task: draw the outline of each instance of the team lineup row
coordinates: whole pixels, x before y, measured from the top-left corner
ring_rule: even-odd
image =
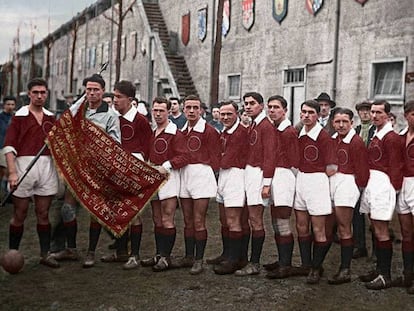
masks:
[[[377,268],[361,278],[369,289],[382,289],[392,286],[391,275],[392,245],[387,227],[396,206],[402,230],[403,274],[400,280],[413,294],[412,279],[414,259],[413,224],[414,202],[414,156],[412,152],[414,129],[414,101],[407,102],[404,109],[409,128],[400,135],[396,134],[388,120],[390,105],[385,101],[374,102],[370,108],[371,119],[377,130],[367,146],[353,128],[351,109],[337,108],[331,112],[330,124],[336,132],[332,137],[318,121],[321,108],[319,100],[307,100],[301,106],[301,129],[295,129],[286,117],[287,101],[279,95],[268,98],[266,115],[263,98],[259,93],[250,92],[243,95],[244,109],[253,122],[247,129],[238,119],[238,106],[231,101],[222,103],[219,110],[224,129],[220,134],[201,117],[201,99],[191,95],[184,99],[183,108],[187,121],[181,130],[168,118],[171,102],[159,96],[153,100],[152,116],[156,126],[152,131],[148,122],[131,103],[135,95],[135,87],[130,81],[119,81],[114,88],[114,106],[118,114],[101,100],[106,84],[98,74],[85,79],[87,107],[85,116],[122,144],[123,148],[142,160],[155,164],[160,173],[168,176],[168,180],[151,203],[152,207],[156,245],[156,257],[141,261],[141,265],[151,265],[154,271],[163,271],[173,267],[190,267],[190,273],[196,275],[203,272],[203,260],[207,239],[206,216],[209,199],[215,196],[219,207],[224,245],[223,254],[213,261],[215,274],[258,275],[264,238],[263,212],[270,200],[272,220],[279,259],[268,274],[268,278],[283,278],[295,275],[304,275],[308,284],[318,284],[323,269],[322,265],[333,239],[333,226],[337,224],[341,247],[341,261],[338,273],[328,280],[331,285],[351,282],[350,267],[354,245],[351,224],[355,206],[361,201],[360,211],[369,215],[375,233]],[[10,188],[14,191],[13,197],[14,211],[9,230],[9,249],[18,249],[30,198],[34,197],[38,223],[37,228],[41,249],[41,263],[53,267],[59,267],[59,260],[79,258],[76,248],[76,199],[66,190],[62,212],[67,248],[57,253],[50,253],[50,228],[48,212],[53,195],[57,192],[56,172],[49,151],[45,151],[23,182],[16,188],[18,178],[42,145],[48,129],[46,124],[53,124],[55,118],[43,107],[47,94],[47,83],[40,79],[33,79],[28,86],[30,104],[17,111],[7,132],[3,151],[6,157]],[[139,266],[139,251],[142,229],[141,219],[137,217],[131,224],[129,229],[117,242],[116,253],[100,259],[107,262],[124,261],[124,269],[133,269]],[[184,217],[185,256],[179,260],[172,260],[170,255],[176,238],[174,219],[178,196]],[[101,225],[91,217],[88,252],[82,264],[86,269],[95,265],[95,251],[101,231]],[[293,210],[296,218],[296,228],[301,258],[301,267],[292,267],[293,236],[290,219]],[[247,251],[251,244],[250,259]],[[128,240],[132,242],[128,253]]]

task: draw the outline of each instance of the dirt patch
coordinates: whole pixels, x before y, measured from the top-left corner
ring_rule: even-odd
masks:
[[[60,269],[51,269],[38,264],[39,245],[35,228],[35,216],[32,208],[27,219],[21,249],[25,257],[25,266],[22,272],[16,275],[9,275],[1,269],[0,276],[0,310],[88,310],[109,311],[146,310],[268,310],[414,310],[413,297],[407,294],[404,289],[394,288],[381,291],[368,291],[358,279],[357,275],[370,268],[372,264],[367,259],[360,259],[352,262],[353,282],[338,286],[328,286],[326,278],[337,271],[339,258],[339,245],[333,245],[324,264],[325,272],[320,284],[316,286],[306,285],[301,277],[279,280],[267,280],[264,272],[257,276],[240,278],[233,276],[217,276],[208,265],[205,272],[198,276],[191,276],[187,269],[171,270],[161,273],[155,273],[149,268],[141,267],[137,270],[127,271],[122,270],[121,264],[110,264],[98,262],[94,268],[83,270],[80,262],[63,262]],[[221,249],[220,231],[217,208],[212,203],[208,213],[209,235],[205,258],[217,256]],[[150,210],[144,211],[144,230],[141,248],[141,258],[152,256],[154,251],[153,229]],[[269,211],[265,211],[267,236],[265,242],[262,259],[262,263],[273,262],[277,257],[269,219]],[[12,208],[10,205],[0,209],[0,232],[1,236],[0,253],[4,253],[8,246],[8,224]],[[78,244],[81,254],[85,255],[87,246],[89,215],[82,209],[79,214]],[[172,255],[181,256],[184,252],[181,210],[176,215],[177,229],[177,241]],[[401,244],[394,244],[393,272],[396,277],[401,269]],[[97,258],[111,252],[106,248],[111,241],[108,235],[103,233],[97,249]],[[294,254],[294,263],[299,264],[300,260],[296,244]]]

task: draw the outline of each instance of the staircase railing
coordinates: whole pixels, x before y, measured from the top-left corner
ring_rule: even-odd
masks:
[[[165,70],[172,93],[174,97],[180,97],[179,91],[172,72],[167,60],[163,46],[161,40],[157,31],[153,31],[147,18],[144,6],[142,0],[138,0],[137,3],[138,11],[142,20],[144,24],[145,30],[149,40],[153,39],[155,44],[154,44],[153,48],[156,47],[155,51],[158,55],[158,59],[160,60],[162,67]],[[151,57],[151,55],[148,56]]]

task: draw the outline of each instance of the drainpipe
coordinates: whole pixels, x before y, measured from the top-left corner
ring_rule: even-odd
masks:
[[[153,66],[154,60],[154,52],[155,54],[154,47],[154,37],[153,33],[151,33],[148,40],[148,50],[149,48],[148,57],[148,71],[147,92],[147,102],[151,104],[152,103],[153,91],[154,70]]]
[[[216,0],[213,0],[212,3],[212,9],[211,34],[211,44],[210,63],[210,71],[209,80],[208,80],[210,85],[209,96],[209,104],[212,104],[211,83],[211,80],[213,72],[214,49],[214,47],[215,41],[214,43],[215,36],[216,16],[216,10],[217,12],[216,4]]]
[[[332,100],[336,100],[337,85],[338,63],[338,53],[339,37],[340,15],[340,0],[336,0],[335,17],[335,30],[334,45],[333,66],[332,91],[331,89],[331,92]]]
[[[109,53],[108,57],[109,65],[109,90],[111,90],[112,80],[112,72],[113,72],[112,68],[113,66],[112,57],[113,51],[112,53],[113,47],[113,41],[114,25],[114,21],[113,23],[114,17],[114,0],[111,0],[111,23],[110,38],[108,53]]]
[[[87,72],[87,66],[88,54],[87,56],[88,48],[87,50],[88,42],[88,28],[89,16],[89,12],[86,12],[85,15],[86,22],[85,23],[85,32],[84,49],[84,61],[83,59],[84,67],[83,71],[84,73],[84,77],[86,77],[88,73]]]

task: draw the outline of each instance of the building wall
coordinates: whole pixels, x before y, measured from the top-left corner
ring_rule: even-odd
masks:
[[[365,99],[375,99],[372,93],[373,75],[373,62],[384,60],[403,59],[406,72],[414,72],[413,47],[414,27],[414,7],[411,0],[390,1],[384,0],[368,0],[364,6],[353,0],[342,1],[338,0],[325,1],[320,11],[314,17],[305,9],[305,1],[289,1],[287,16],[280,24],[272,17],[272,1],[256,1],[255,22],[249,32],[242,25],[242,12],[241,1],[232,0],[231,5],[231,24],[229,33],[222,42],[219,88],[219,100],[228,99],[228,75],[237,74],[241,75],[240,94],[236,100],[240,101],[243,94],[248,91],[258,91],[266,98],[275,94],[285,94],[284,73],[286,69],[300,67],[305,69],[305,78],[302,84],[305,99],[315,98],[320,92],[327,92],[332,95],[340,106],[353,107],[356,103]],[[178,33],[178,53],[184,55],[194,82],[202,100],[209,104],[210,86],[212,48],[218,0],[202,1],[183,0],[179,1],[158,0],[169,31]],[[138,0],[124,22],[124,32],[127,44],[127,52],[121,66],[121,79],[131,80],[139,86],[138,96],[146,100],[155,95],[157,82],[168,75],[161,61],[160,47],[155,47],[150,54],[150,33],[139,11],[142,2]],[[80,26],[76,46],[74,79],[78,80],[75,90],[80,93],[83,78],[98,71],[102,61],[109,58],[107,51],[110,44],[116,37],[117,27],[101,14]],[[52,75],[51,80],[53,101],[64,93],[69,92],[69,75],[71,36],[68,32],[54,42],[51,53]],[[403,83],[404,93],[401,97],[389,97],[394,111],[401,115],[401,106],[405,100],[414,98],[414,83]],[[207,37],[201,42],[197,36],[198,27],[197,12],[206,5],[208,9]],[[191,15],[190,39],[186,47],[181,40],[181,19],[188,11]],[[335,30],[339,4],[339,27],[336,87],[334,82]],[[112,90],[115,77],[114,52],[112,63],[103,76],[107,83],[107,91]],[[95,65],[90,65],[86,53],[91,49],[96,50]],[[137,37],[137,50],[134,57],[131,35],[135,32]],[[149,72],[150,58],[154,65],[152,76]],[[112,14],[112,8],[103,13],[109,18]],[[148,91],[149,78],[154,87]]]
[[[73,78],[76,82],[71,91],[69,87],[70,59],[73,36],[70,31],[63,35],[54,42],[51,52],[51,64],[52,72],[50,80],[51,86],[54,90],[51,95],[51,102],[54,103],[58,100],[62,100],[64,94],[71,92],[79,94],[83,91],[82,82],[84,78],[98,72],[103,62],[110,61],[109,65],[102,75],[106,83],[106,92],[112,92],[115,81],[115,54],[117,30],[117,25],[113,24],[110,19],[115,18],[112,14],[112,8],[97,16],[88,18],[87,22],[78,27],[75,55]],[[124,79],[132,81],[137,87],[137,98],[148,101],[148,69],[150,58],[149,42],[150,36],[139,13],[138,6],[134,4],[133,11],[128,13],[123,23],[123,36],[126,38],[121,41],[127,46],[121,45],[121,65],[120,80]],[[157,83],[160,79],[166,77],[165,67],[160,66],[160,53],[155,47],[151,54],[154,61],[153,80],[153,93],[155,97]],[[62,64],[65,64],[66,71],[61,71]]]
[[[320,11],[314,17],[305,9],[305,1],[289,1],[287,17],[279,24],[272,16],[272,1],[256,1],[255,23],[249,32],[242,27],[242,10],[240,1],[231,1],[231,25],[229,34],[223,40],[220,74],[220,99],[225,99],[227,95],[227,74],[241,73],[241,94],[253,90],[261,92],[266,98],[274,94],[283,94],[283,70],[290,67],[305,66],[306,72],[305,98],[313,98],[323,91],[333,95],[335,90],[338,105],[352,107],[358,102],[364,99],[374,99],[370,91],[372,61],[402,58],[406,59],[406,72],[414,72],[413,50],[414,20],[414,7],[411,0],[404,0],[396,2],[384,0],[368,0],[363,7],[356,1],[325,1]],[[170,30],[178,32],[181,37],[181,16],[189,10],[191,14],[191,32],[189,44],[185,47],[179,39],[179,49],[185,56],[194,80],[202,98],[208,99],[208,92],[210,65],[213,8],[210,1],[198,2],[183,0],[178,3],[166,0],[159,0],[163,12],[170,12],[167,24]],[[197,9],[209,4],[207,39],[201,43],[197,37]],[[340,12],[336,91],[333,86],[335,30],[337,6],[339,2]],[[400,112],[404,99],[414,98],[414,83],[405,83],[405,96],[401,98],[389,98],[394,111]]]

